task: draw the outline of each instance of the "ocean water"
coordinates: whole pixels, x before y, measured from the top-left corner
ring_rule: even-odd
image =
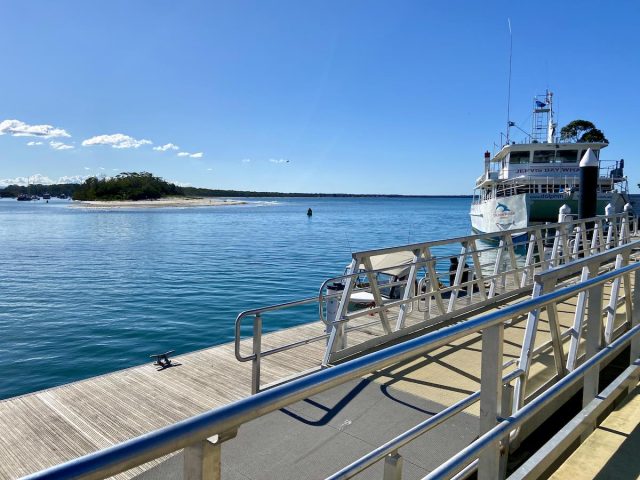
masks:
[[[246,205],[173,209],[96,210],[70,207],[70,201],[26,202],[0,199],[0,354],[3,366],[0,372],[0,398],[6,398],[148,362],[150,354],[174,349],[180,354],[233,340],[235,316],[243,310],[313,296],[326,278],[341,274],[353,251],[466,235],[471,231],[468,216],[470,199],[448,198],[333,198],[267,199],[253,198]],[[265,318],[264,328],[268,331],[314,320],[314,310]],[[311,219],[306,216],[307,207],[314,210]]]

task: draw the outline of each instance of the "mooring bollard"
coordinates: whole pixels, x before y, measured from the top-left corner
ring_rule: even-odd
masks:
[[[599,169],[599,162],[594,152],[588,147],[579,164],[580,170],[580,189],[578,214],[580,219],[595,217],[597,208],[597,188]]]
[[[562,223],[566,221],[567,221],[567,217],[571,214],[571,208],[566,204],[564,204],[560,207],[559,212],[558,219],[558,223]]]

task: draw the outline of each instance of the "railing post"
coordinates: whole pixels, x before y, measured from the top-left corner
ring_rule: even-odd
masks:
[[[503,387],[500,417],[505,418],[510,417],[513,407],[513,397],[514,389],[512,385],[506,382]],[[501,439],[501,454],[500,459],[499,474],[498,479],[506,478],[508,458],[509,457],[510,433]]]
[[[585,337],[585,361],[591,358],[600,350],[602,333],[602,308],[603,288],[602,284],[592,287],[588,292],[588,312],[585,325],[586,330]],[[583,396],[582,403],[584,409],[596,396],[598,392],[599,376],[599,365],[595,365],[585,373],[583,382]],[[585,430],[581,436],[583,441],[592,432],[595,427],[595,423],[591,423]]]
[[[253,327],[253,352],[254,356],[252,362],[252,394],[257,394],[260,390],[260,379],[261,357],[261,346],[262,324],[262,318],[260,313],[255,315]]]
[[[480,436],[492,429],[497,424],[502,404],[502,369],[504,324],[500,323],[484,329],[482,333],[481,385],[480,402]],[[494,480],[499,478],[500,462],[500,441],[498,439],[484,449],[479,458],[478,480]]]
[[[184,449],[184,480],[221,480],[221,444],[213,443],[208,438]]]
[[[383,480],[401,480],[402,478],[403,458],[397,451],[393,453],[386,456],[384,463]]]
[[[322,363],[323,367],[329,365],[333,353],[340,349],[345,348],[347,344],[345,324],[342,320],[348,311],[348,307],[352,292],[357,282],[357,278],[353,276],[358,274],[360,262],[360,257],[353,258],[347,272],[348,277],[346,279],[345,286],[342,292],[335,319],[332,323],[331,330]]]
[[[636,270],[634,273],[633,296],[632,308],[631,325],[631,329],[640,323],[640,270]],[[640,336],[637,335],[631,339],[630,346],[630,363],[632,364],[640,355]],[[638,382],[633,382],[629,388],[629,395],[633,390]]]
[[[233,430],[228,432],[208,438],[188,446],[184,448],[184,457],[183,480],[221,480],[221,444],[225,441],[232,439],[236,436],[238,430]]]

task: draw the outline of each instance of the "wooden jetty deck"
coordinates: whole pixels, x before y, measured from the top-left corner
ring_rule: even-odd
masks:
[[[176,357],[176,366],[162,370],[149,364],[22,396],[0,402],[0,430],[4,446],[0,451],[0,479],[14,479],[132,438],[250,395],[251,364],[239,362],[234,358],[234,345],[230,343]],[[481,335],[476,335],[408,363],[373,374],[377,382],[449,405],[479,388]],[[268,384],[310,369],[318,369],[324,352],[324,342],[315,342],[263,359],[262,370],[263,383]],[[324,324],[317,322],[263,335],[263,346],[276,346],[323,333]],[[517,356],[522,344],[524,319],[517,319],[505,331],[505,359]],[[529,382],[528,388],[534,388],[552,375],[553,360],[543,357],[531,367],[534,380]],[[565,327],[569,327],[576,304],[573,298],[560,306],[559,321]],[[551,338],[543,313],[535,345],[543,345]],[[376,326],[368,330],[349,333],[354,341],[362,341],[379,334]],[[156,461],[121,474],[115,478],[133,478],[161,461]],[[408,318],[415,322],[423,320],[423,314],[415,310]],[[624,322],[624,304],[618,310],[619,322]],[[477,408],[471,408],[469,413],[477,417]]]

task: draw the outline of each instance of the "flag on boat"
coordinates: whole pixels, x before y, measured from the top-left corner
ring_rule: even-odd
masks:
[[[544,108],[546,105],[546,103],[538,100],[536,100],[535,103],[537,108]]]

